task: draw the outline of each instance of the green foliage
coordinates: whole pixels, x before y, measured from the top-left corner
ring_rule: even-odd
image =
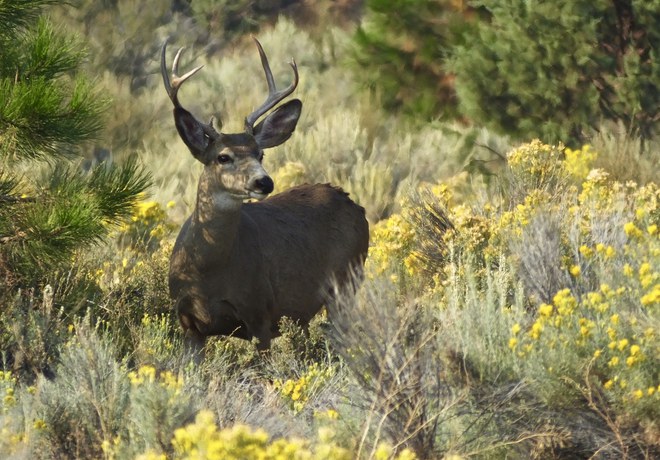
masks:
[[[256,32],[259,28],[259,23],[281,9],[278,1],[272,2],[254,2],[250,0],[233,1],[229,0],[219,1],[203,0],[191,4],[193,14],[201,23],[206,25],[207,30],[212,36],[213,41],[227,42],[239,35]]]
[[[40,19],[36,25],[26,33],[4,38],[0,45],[5,49],[15,49],[0,64],[0,134],[1,138],[0,158],[16,160],[23,158],[53,159],[73,154],[80,143],[92,139],[101,127],[100,114],[105,102],[81,74],[73,80],[69,74],[80,65],[83,55],[80,50],[80,44],[55,32],[45,20]]]
[[[368,13],[355,35],[355,59],[358,65],[356,76],[364,85],[376,91],[386,109],[401,109],[421,119],[456,117],[457,102],[453,86],[453,78],[444,67],[444,61],[451,49],[462,41],[462,36],[471,25],[471,16],[474,11],[461,2],[446,0],[397,0],[393,1],[371,0],[366,2]]]
[[[23,282],[33,283],[45,276],[55,266],[69,260],[76,249],[98,242],[108,234],[112,225],[127,217],[141,192],[145,189],[148,183],[148,177],[135,161],[129,161],[121,166],[111,166],[99,165],[88,174],[63,163],[58,163],[48,172],[49,176],[29,186],[22,184],[31,196],[24,198],[16,193],[3,197],[8,203],[0,209],[0,225],[3,240],[0,255],[4,269]]]
[[[4,170],[0,176],[0,201],[3,205],[0,209],[0,273],[11,284],[18,282],[33,285],[49,275],[53,267],[70,259],[74,249],[97,242],[107,234],[110,225],[118,223],[129,214],[138,194],[148,186],[147,174],[132,160],[121,166],[98,166],[87,174],[63,162],[61,158],[80,153],[81,144],[95,137],[101,126],[101,111],[106,104],[82,73],[76,73],[85,55],[79,42],[53,28],[44,18],[36,19],[41,7],[53,3],[47,2],[5,2],[0,47],[11,50],[0,62],[0,157]],[[51,165],[40,177],[38,166],[29,160],[47,160]],[[29,180],[22,177],[22,171],[32,171]]]
[[[520,138],[541,137],[549,141],[580,142],[590,128],[597,128],[602,120],[621,121],[629,132],[638,132],[648,139],[657,129],[657,108],[660,104],[660,95],[656,83],[660,77],[660,64],[654,51],[660,46],[660,18],[657,13],[660,5],[657,0],[595,2],[586,0],[563,3],[511,0],[488,0],[477,2],[492,15],[492,20],[479,23],[475,31],[468,34],[465,43],[453,49],[451,69],[456,75],[456,88],[462,112],[475,122]]]

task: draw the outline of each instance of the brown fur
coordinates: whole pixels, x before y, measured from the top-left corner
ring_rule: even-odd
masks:
[[[202,223],[195,212],[184,225],[172,253],[170,275],[170,294],[176,301],[176,309],[183,327],[191,338],[201,342],[209,335],[232,335],[245,339],[258,338],[260,349],[269,348],[271,338],[279,335],[278,322],[284,315],[305,325],[322,307],[332,280],[346,281],[351,269],[361,267],[368,250],[368,226],[363,208],[353,203],[341,189],[325,184],[299,186],[257,203],[249,203],[228,212],[214,211],[215,215]]]

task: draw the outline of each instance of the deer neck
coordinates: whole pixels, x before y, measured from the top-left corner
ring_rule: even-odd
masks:
[[[238,233],[242,204],[242,200],[233,197],[218,186],[215,177],[204,172],[199,181],[196,206],[191,217],[191,233],[193,244],[205,246],[214,257],[222,258],[229,255]]]

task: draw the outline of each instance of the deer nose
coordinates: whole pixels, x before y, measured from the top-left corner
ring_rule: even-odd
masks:
[[[264,194],[270,194],[274,188],[274,184],[272,179],[268,176],[264,176],[256,179],[254,183],[254,187],[260,192]]]

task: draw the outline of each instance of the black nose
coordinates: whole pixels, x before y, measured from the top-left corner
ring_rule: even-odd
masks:
[[[272,192],[274,188],[274,184],[272,180],[269,176],[263,176],[255,181],[254,185],[257,190],[264,194],[268,194]]]

